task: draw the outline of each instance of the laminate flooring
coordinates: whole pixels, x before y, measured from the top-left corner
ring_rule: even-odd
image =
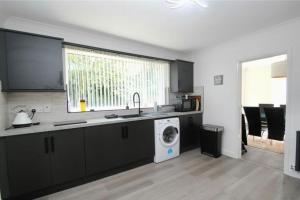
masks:
[[[180,157],[158,164],[153,163],[89,183],[43,197],[38,200],[203,200],[293,200],[300,199],[300,180],[283,175],[282,169],[270,166],[253,160],[253,155],[248,154],[248,158],[235,159],[223,156],[217,159],[202,155],[198,149],[179,155]]]
[[[246,148],[248,152],[243,155],[242,158],[242,159],[256,163],[258,165],[265,165],[263,166],[274,168],[283,171],[284,163],[284,154],[280,153],[278,153],[263,149],[254,147],[248,145]]]
[[[249,146],[251,146],[259,148],[270,151],[283,154],[284,152],[284,141],[269,140],[267,137],[267,132],[265,132],[262,137],[259,137],[248,135],[248,139],[247,141]]]

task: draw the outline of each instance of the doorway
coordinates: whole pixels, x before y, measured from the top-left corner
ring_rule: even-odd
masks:
[[[242,154],[242,158],[250,158],[255,159],[256,156],[260,162],[267,162],[272,164],[277,168],[283,168],[284,141],[285,131],[286,90],[287,88],[287,54],[243,62],[241,64],[241,110]],[[273,161],[277,159],[277,163]]]

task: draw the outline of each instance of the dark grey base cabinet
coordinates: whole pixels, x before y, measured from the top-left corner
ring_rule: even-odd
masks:
[[[154,120],[141,120],[135,121],[97,126],[40,133],[36,133],[16,136],[4,137],[0,138],[0,180],[1,194],[3,199],[29,199],[58,191],[95,180],[115,173],[123,171],[142,165],[153,162],[154,154]],[[200,128],[202,124],[202,114],[192,114],[188,115],[180,116],[181,136],[180,147],[181,152],[199,147]]]
[[[202,112],[198,114],[184,115],[179,117],[180,121],[180,152],[182,153],[189,150],[195,149],[200,147],[200,137],[202,122]]]
[[[64,183],[85,176],[84,141],[83,129],[69,129],[71,130],[58,131],[42,133],[38,133],[1,138],[1,148],[6,154],[1,157],[1,166],[7,166],[3,169],[1,169],[1,188],[7,188],[1,191],[3,199],[19,196],[46,188],[55,185]],[[2,170],[6,170],[7,176],[3,176],[6,174]]]
[[[131,122],[65,130],[6,137],[0,138],[0,182],[2,199],[29,199],[51,193],[74,186],[89,182],[115,173],[136,167],[153,161],[154,153],[154,120],[142,120]]]
[[[138,161],[145,159],[153,159],[154,155],[154,124],[153,120],[142,120],[144,121],[139,121],[124,123],[100,126],[86,128],[85,132],[86,150],[86,165],[87,175],[91,175],[105,172],[109,170],[113,169]]]
[[[51,161],[49,146],[46,151],[45,143],[48,137],[49,138],[47,133],[43,134],[37,134],[27,135],[12,137],[5,138],[5,142],[7,155],[7,167],[9,187],[9,194],[5,193],[1,195],[10,196],[16,196],[20,195],[50,186],[52,182]]]

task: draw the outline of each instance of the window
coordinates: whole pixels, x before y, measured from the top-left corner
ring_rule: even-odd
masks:
[[[85,49],[67,46],[65,49],[65,56],[67,76],[68,109],[71,113],[80,111],[80,100],[86,100],[86,110],[104,110],[125,109],[127,103],[131,108],[133,107],[132,98],[134,92],[139,92],[141,97],[141,107],[152,107],[155,101],[160,105],[166,104],[166,92],[169,85],[169,62],[164,61],[125,55],[108,52]]]

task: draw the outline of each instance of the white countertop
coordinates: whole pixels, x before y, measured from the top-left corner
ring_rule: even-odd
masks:
[[[179,112],[157,113],[150,113],[149,115],[145,116],[138,117],[132,118],[124,118],[104,119],[106,118],[90,119],[86,120],[87,122],[88,123],[74,124],[70,125],[54,126],[53,123],[42,123],[39,125],[35,125],[30,127],[5,130],[1,131],[0,136],[1,137],[13,136],[18,135],[35,133],[52,131],[70,129],[86,127],[93,126],[109,124],[120,123],[134,121],[152,119],[164,118],[173,117],[192,114],[202,113],[202,111],[191,111],[189,112]]]

